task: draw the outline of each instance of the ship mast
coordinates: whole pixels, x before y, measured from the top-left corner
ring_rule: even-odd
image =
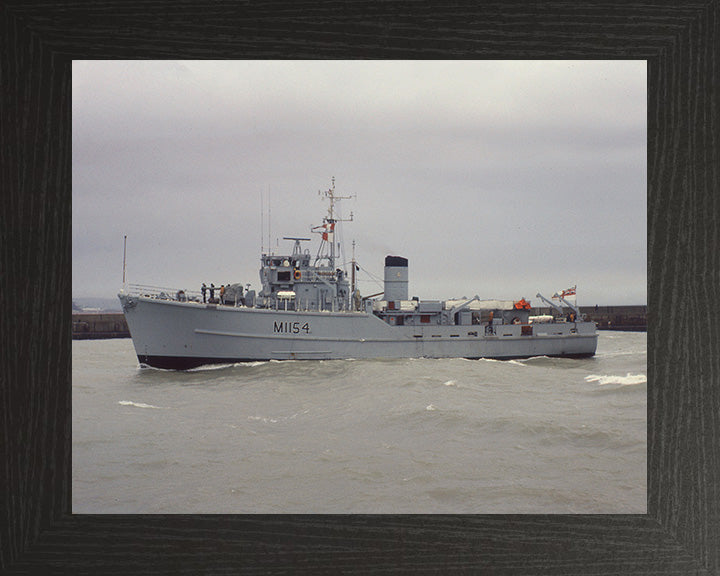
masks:
[[[356,271],[355,248],[355,240],[353,240],[352,245],[352,258],[351,263],[352,267],[351,272],[351,294],[354,298],[356,287]]]
[[[333,175],[332,180],[332,185],[330,189],[326,191],[319,191],[318,194],[325,197],[329,200],[328,215],[323,218],[323,224],[312,228],[312,232],[321,233],[322,241],[316,259],[316,263],[323,258],[327,258],[329,267],[334,268],[336,255],[335,252],[335,243],[334,236],[335,226],[337,222],[349,222],[353,221],[353,214],[351,211],[349,219],[337,219],[334,214],[335,204],[336,200],[348,199],[352,199],[354,196],[337,196],[335,193],[335,178]],[[329,246],[329,255],[323,256],[322,254],[326,241]]]

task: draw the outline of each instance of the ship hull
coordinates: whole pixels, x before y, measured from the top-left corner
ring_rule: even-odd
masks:
[[[520,325],[495,325],[495,334],[486,334],[482,325],[468,325],[391,326],[371,313],[359,312],[293,311],[212,305],[119,294],[139,362],[144,365],[168,369],[188,369],[204,365],[273,360],[303,360],[397,358],[485,358],[508,359],[538,356],[565,357],[590,357],[596,352],[597,336],[594,322],[536,324],[530,328]]]

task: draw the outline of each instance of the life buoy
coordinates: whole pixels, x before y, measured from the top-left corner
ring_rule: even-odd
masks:
[[[296,280],[300,280],[301,278],[301,272],[299,269],[295,269],[294,274],[294,279]]]

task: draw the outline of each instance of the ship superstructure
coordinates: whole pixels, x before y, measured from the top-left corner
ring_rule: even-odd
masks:
[[[343,221],[335,214],[335,204],[338,200],[351,198],[336,196],[333,178],[333,186],[328,190],[322,193],[330,205],[321,225],[312,227],[311,231],[320,235],[320,243],[316,254],[313,258],[308,248],[303,250],[301,242],[311,242],[310,238],[286,237],[282,239],[294,242],[292,252],[287,256],[262,253],[260,275],[262,288],[255,306],[266,308],[280,309],[286,311],[346,311],[350,309],[351,301],[351,288],[344,270],[336,267],[337,249],[335,230],[338,223]]]
[[[321,224],[310,229],[321,237],[315,256],[302,244],[310,238],[284,237],[293,247],[284,255],[262,253],[260,272],[261,289],[258,294],[239,283],[224,287],[222,295],[205,299],[200,293],[183,290],[161,290],[135,286],[119,295],[140,364],[182,370],[208,364],[266,360],[430,357],[499,358],[503,359],[542,356],[586,357],[595,354],[597,341],[596,324],[584,320],[577,307],[560,293],[553,296],[558,304],[537,294],[553,311],[552,315],[532,316],[530,303],[525,300],[483,300],[478,296],[461,300],[429,301],[408,298],[408,259],[392,255],[385,257],[384,292],[362,298],[354,283],[356,264],[353,256],[350,280],[345,270],[337,266],[337,226],[341,221],[335,211],[335,202],[345,197],[336,196],[334,183],[323,195],[330,205]]]

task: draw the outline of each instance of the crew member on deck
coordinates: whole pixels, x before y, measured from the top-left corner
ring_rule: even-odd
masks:
[[[221,285],[220,292],[220,303],[223,304],[224,304],[225,286],[223,285]]]
[[[203,283],[201,289],[202,296],[203,300],[203,303],[206,303],[206,294],[207,288],[205,283]]]
[[[214,294],[215,288],[214,283],[211,283],[209,291],[210,293],[210,302],[213,302],[214,300]]]

